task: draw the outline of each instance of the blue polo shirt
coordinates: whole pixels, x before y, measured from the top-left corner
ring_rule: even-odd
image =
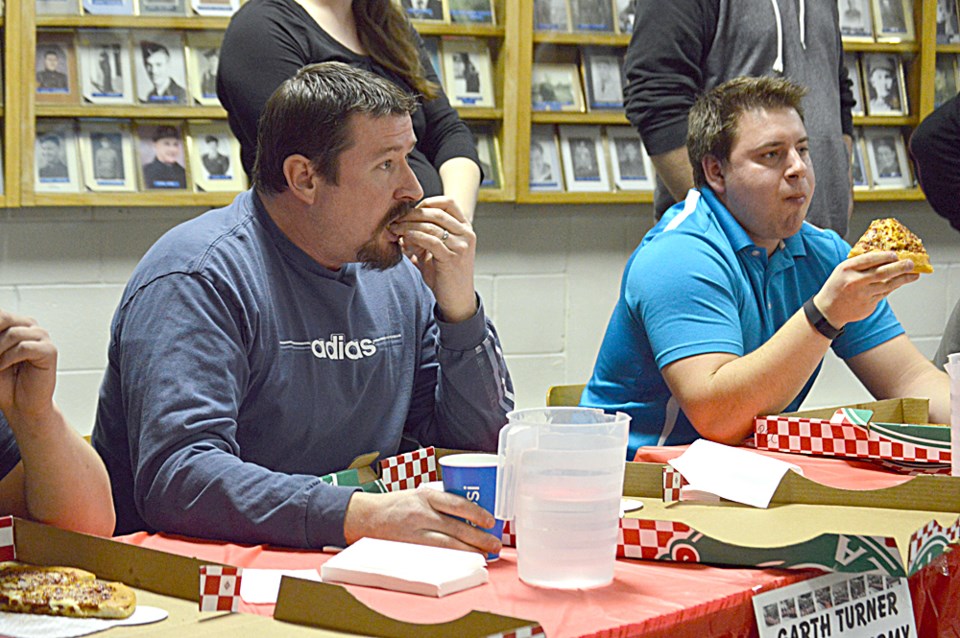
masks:
[[[629,446],[630,459],[639,446],[686,444],[700,437],[672,396],[659,370],[678,359],[708,353],[748,354],[767,341],[812,296],[817,293],[837,265],[845,259],[851,247],[832,230],[822,230],[805,222],[798,233],[782,241],[780,247],[768,258],[765,249],[755,245],[737,221],[709,188],[690,190],[686,200],[669,209],[659,223],[649,231],[627,262],[619,298],[605,334],[592,375],[582,396],[581,405],[628,412],[632,416]],[[832,347],[839,358],[848,359],[905,332],[884,300],[868,318],[848,325]],[[787,410],[797,410],[819,372],[819,365]]]

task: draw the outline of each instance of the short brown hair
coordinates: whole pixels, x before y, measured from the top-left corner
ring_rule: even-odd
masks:
[[[741,113],[758,109],[794,109],[803,121],[801,101],[808,89],[784,78],[740,76],[723,83],[699,96],[689,114],[687,142],[688,155],[692,166],[695,186],[702,187],[708,185],[702,165],[703,158],[710,155],[722,162],[727,161],[738,133],[737,127]]]
[[[353,144],[351,133],[351,115],[360,114],[375,117],[410,115],[417,107],[417,99],[393,83],[370,72],[337,62],[324,62],[305,66],[278,88],[269,99],[259,120],[257,154],[254,170],[254,182],[258,191],[269,194],[282,193],[288,188],[282,166],[287,157],[298,153],[308,159],[329,184],[337,184],[340,154]]]

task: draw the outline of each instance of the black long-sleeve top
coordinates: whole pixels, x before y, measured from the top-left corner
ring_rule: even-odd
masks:
[[[309,14],[293,0],[251,0],[234,15],[225,33],[221,48],[217,81],[217,94],[228,115],[229,124],[240,143],[242,164],[247,174],[251,175],[255,160],[258,119],[268,99],[279,85],[307,64],[328,61],[339,61],[370,71],[388,79],[410,93],[417,92],[399,77],[377,64],[369,57],[352,52],[323,30]],[[438,170],[444,162],[454,157],[466,157],[479,164],[472,135],[442,92],[437,98],[424,102],[412,116],[417,145],[409,160],[426,196],[441,194],[443,190]],[[440,83],[419,37],[411,27],[411,32],[420,45],[422,63],[428,79],[439,85]]]
[[[926,117],[915,130],[910,139],[910,151],[913,158],[919,183],[933,209],[940,215],[949,221],[954,228],[960,231],[960,150],[960,93]]]

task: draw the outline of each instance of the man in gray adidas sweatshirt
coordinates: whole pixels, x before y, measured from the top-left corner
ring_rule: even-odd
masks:
[[[108,367],[101,389],[93,442],[110,472],[117,513],[117,534],[145,529],[239,542],[314,548],[370,536],[487,552],[497,551],[500,541],[455,517],[489,528],[493,517],[466,499],[436,491],[370,494],[321,482],[317,476],[345,468],[359,454],[378,450],[383,458],[421,444],[495,451],[499,430],[513,404],[512,387],[497,337],[474,290],[475,233],[452,199],[435,196],[415,205],[423,193],[406,160],[415,143],[410,116],[416,101],[387,80],[337,62],[306,66],[273,94],[262,117],[254,189],[238,196],[229,207],[208,212],[171,230],[151,248],[132,274],[112,323]]]
[[[657,219],[671,205],[684,199],[694,180],[686,149],[687,117],[697,95],[737,76],[782,76],[809,88],[803,103],[810,142],[810,152],[819,182],[806,220],[845,236],[852,205],[849,173],[853,131],[851,83],[844,66],[836,0],[636,0],[635,28],[625,59],[627,117],[638,130],[659,175],[654,204]]]

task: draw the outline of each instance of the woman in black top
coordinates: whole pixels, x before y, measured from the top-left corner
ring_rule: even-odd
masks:
[[[339,61],[371,71],[420,96],[422,105],[411,117],[418,144],[408,160],[427,197],[442,194],[452,197],[466,217],[472,221],[481,174],[472,135],[444,95],[426,50],[399,7],[389,0],[251,0],[240,9],[231,20],[222,42],[216,93],[227,112],[230,126],[240,142],[242,163],[249,176],[252,171],[256,152],[257,121],[267,100],[277,87],[308,63]]]

